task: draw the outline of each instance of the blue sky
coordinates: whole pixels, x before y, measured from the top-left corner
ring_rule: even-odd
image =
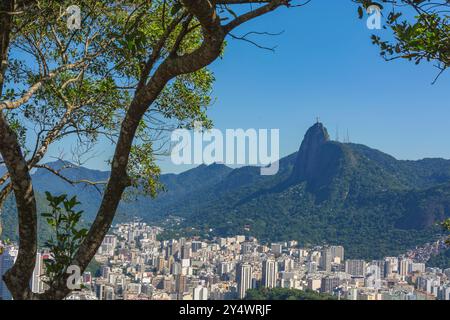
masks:
[[[438,71],[430,62],[417,66],[405,61],[386,62],[380,58],[378,48],[371,44],[370,37],[374,30],[367,29],[365,20],[358,20],[355,4],[348,0],[314,0],[305,7],[280,10],[251,23],[234,33],[238,35],[250,31],[285,32],[277,37],[261,37],[259,42],[268,46],[278,46],[275,53],[259,49],[245,42],[229,39],[225,56],[211,65],[216,77],[213,95],[217,100],[211,108],[209,114],[216,128],[280,128],[280,151],[283,156],[297,151],[305,132],[318,116],[328,129],[333,139],[338,127],[342,138],[348,130],[352,142],[361,143],[388,153],[399,159],[419,159],[427,157],[437,157],[450,158],[450,124],[450,73],[443,74],[436,85],[431,85]],[[112,147],[103,143],[98,149],[103,149],[98,157],[90,160],[86,165],[98,169],[109,169],[105,162],[112,152]],[[187,168],[173,166],[169,161],[160,161],[163,172],[179,172]],[[375,31],[378,35],[389,37],[389,31]],[[54,145],[53,152],[59,147]]]

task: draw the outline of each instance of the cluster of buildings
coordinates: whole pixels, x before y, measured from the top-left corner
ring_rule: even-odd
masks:
[[[95,257],[99,268],[84,273],[80,279],[81,289],[73,293],[68,299],[89,299],[112,300],[118,299],[153,300],[216,300],[245,299],[248,289],[257,288],[287,288],[303,290],[309,289],[321,293],[333,295],[338,299],[363,300],[450,300],[450,269],[427,268],[424,262],[420,262],[409,254],[370,261],[351,259],[345,259],[343,246],[321,246],[310,248],[301,248],[296,241],[269,244],[260,244],[256,238],[241,236],[214,239],[208,241],[197,238],[189,239],[184,238],[161,241],[157,238],[163,229],[138,222],[116,225],[104,240]],[[49,258],[48,253],[38,254],[38,261],[32,281],[32,291],[41,292],[46,289],[41,280],[44,270],[43,260]],[[2,261],[8,267],[14,260],[14,248],[0,257],[0,276],[3,272]],[[10,297],[3,293],[3,299]]]

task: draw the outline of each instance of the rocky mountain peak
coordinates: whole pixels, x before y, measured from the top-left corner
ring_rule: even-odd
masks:
[[[322,123],[318,122],[308,129],[301,144],[298,154],[294,169],[293,176],[296,180],[308,180],[314,173],[317,166],[319,162],[319,155],[321,147],[331,139],[326,128]]]

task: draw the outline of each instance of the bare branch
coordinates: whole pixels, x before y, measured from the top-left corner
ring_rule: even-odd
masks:
[[[102,191],[98,188],[98,185],[105,185],[109,182],[107,181],[92,181],[84,179],[76,180],[72,180],[68,178],[61,173],[64,169],[70,168],[73,166],[64,166],[61,168],[57,170],[47,165],[36,165],[35,168],[39,168],[44,169],[52,173],[71,185],[73,186],[79,184],[84,184],[89,185],[95,187],[97,191],[102,195]]]

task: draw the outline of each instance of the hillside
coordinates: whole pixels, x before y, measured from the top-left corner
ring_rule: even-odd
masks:
[[[202,208],[192,208],[187,201],[182,207],[173,207],[172,212],[185,216],[186,220],[180,231],[187,230],[194,224],[198,233],[214,235],[249,234],[268,241],[296,239],[303,244],[333,243],[346,245],[348,256],[367,258],[399,253],[408,248],[430,240],[442,231],[435,225],[449,215],[450,191],[450,161],[441,159],[426,159],[419,161],[399,161],[389,155],[362,145],[341,143],[330,140],[326,128],[320,122],[308,130],[298,152],[281,161],[279,175],[272,177],[260,177],[256,168],[242,168],[234,171],[202,197]],[[195,196],[191,202],[197,203]]]
[[[425,159],[418,161],[400,161],[391,156],[363,145],[331,141],[326,128],[320,123],[316,123],[307,132],[301,144],[299,151],[280,160],[280,170],[276,176],[261,176],[259,168],[245,167],[234,169],[218,164],[198,167],[180,174],[165,174],[160,177],[167,190],[153,200],[139,195],[134,201],[121,202],[116,220],[126,220],[138,215],[152,224],[170,215],[182,216],[185,221],[170,236],[177,234],[201,234],[205,236],[240,234],[254,235],[263,240],[270,241],[297,239],[303,245],[324,243],[343,244],[349,257],[373,258],[402,252],[406,249],[433,239],[442,231],[435,225],[450,215],[450,161],[442,159]],[[102,195],[92,186],[72,186],[42,168],[32,176],[38,194],[47,191],[77,195],[85,211],[85,221],[92,221]],[[62,171],[70,179],[107,180],[108,173],[79,167]],[[11,223],[14,210],[11,205],[5,210],[3,219]],[[49,165],[56,167],[62,164],[57,162]]]

